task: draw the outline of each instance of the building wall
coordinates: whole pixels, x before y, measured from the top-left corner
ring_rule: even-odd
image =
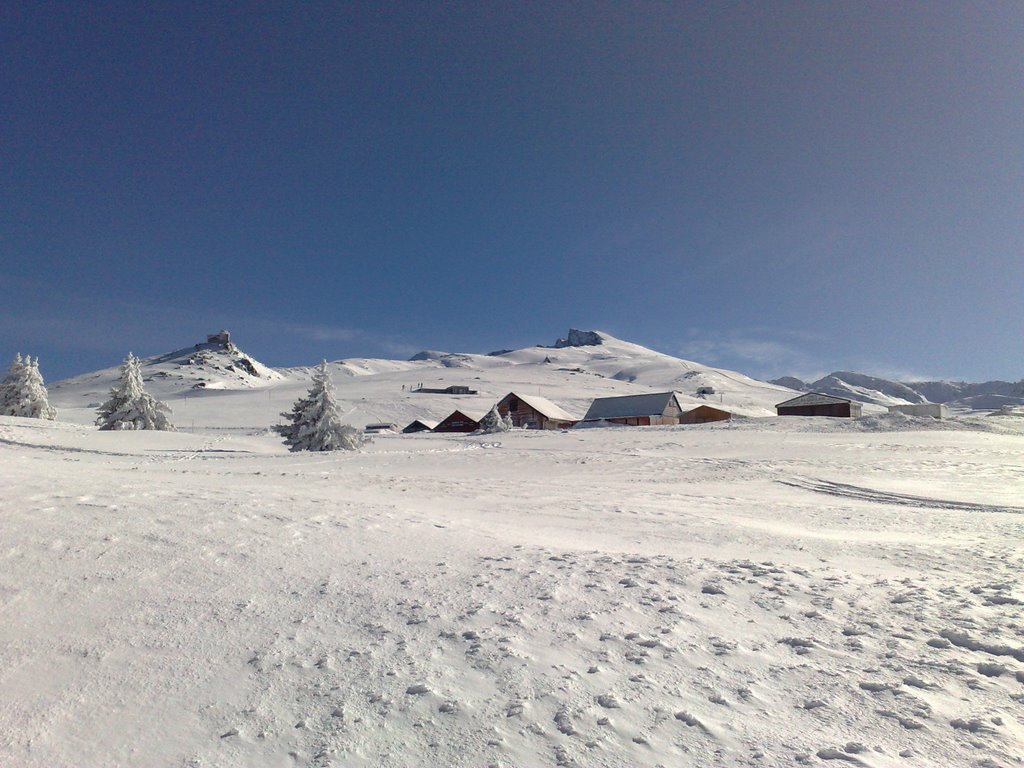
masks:
[[[948,408],[942,404],[934,403],[917,403],[919,404],[899,405],[889,406],[887,411],[909,415],[935,418],[942,419],[948,417]]]
[[[840,417],[848,418],[861,415],[861,404],[845,403],[777,407],[778,416],[807,416]],[[853,405],[857,406],[851,409]]]
[[[663,420],[658,423],[669,424],[677,424],[682,412],[676,402],[676,398],[672,397],[662,414]]]
[[[732,414],[726,411],[706,406],[698,406],[692,410],[682,414],[679,418],[679,423],[686,424],[695,424],[722,421],[731,419]]]
[[[652,417],[646,416],[639,417],[620,417],[608,419],[609,423],[614,423],[633,426],[648,426],[652,425]],[[660,420],[654,423],[661,423],[661,417],[653,417],[653,418]]]
[[[506,397],[498,406],[499,413],[503,416],[510,416],[514,427],[521,428],[544,429],[546,420],[544,416],[524,402],[516,398]],[[517,407],[514,411],[509,406],[513,404]]]
[[[479,429],[479,423],[471,418],[461,414],[457,416],[453,414],[441,422],[433,431],[441,433],[451,432],[454,433],[465,433],[472,432]]]
[[[499,412],[502,416],[510,416],[514,427],[518,428],[552,430],[574,426],[578,421],[557,421],[549,418],[518,398],[509,395],[497,404]],[[517,407],[514,411],[510,408],[513,404]]]

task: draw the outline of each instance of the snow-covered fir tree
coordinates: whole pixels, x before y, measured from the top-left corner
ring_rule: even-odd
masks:
[[[17,354],[0,386],[0,414],[14,416],[52,420],[56,419],[56,411],[48,402],[48,395],[38,365],[38,357],[34,361],[29,355],[24,358]]]
[[[492,408],[480,421],[479,433],[484,434],[494,434],[508,431],[512,428],[511,417],[501,415],[496,403]]]
[[[363,436],[356,428],[342,423],[339,408],[334,396],[332,383],[325,360],[314,370],[313,385],[307,396],[296,401],[290,413],[281,414],[288,422],[274,427],[292,451],[304,451],[357,450],[363,443]]]
[[[174,429],[168,419],[170,408],[150,395],[144,388],[139,360],[130,352],[122,367],[119,385],[111,389],[110,399],[99,408],[96,422],[102,430],[164,430],[169,431]]]
[[[20,385],[23,375],[24,362],[20,353],[17,353],[0,385],[0,414],[9,416],[8,409],[15,402],[16,394],[20,389]]]

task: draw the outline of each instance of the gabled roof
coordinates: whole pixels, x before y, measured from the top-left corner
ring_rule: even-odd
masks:
[[[512,391],[501,400],[504,401],[513,396],[547,418],[556,421],[579,421],[578,417],[572,415],[551,401],[539,395],[520,395]]]
[[[835,404],[852,403],[852,400],[821,393],[812,392],[804,394],[783,402],[776,405],[776,408],[796,406],[832,405]]]
[[[584,417],[584,421],[617,418],[626,418],[658,415],[662,415],[671,401],[675,401],[676,406],[682,410],[674,391],[658,393],[601,398],[595,399]]]
[[[421,418],[417,418],[412,421],[406,428],[418,423],[430,430],[434,429],[440,422],[436,420],[425,419]]]
[[[440,421],[442,423],[447,421],[457,415],[457,414],[476,422],[480,422],[488,411],[487,410],[465,409],[460,408],[455,410]]]
[[[720,408],[708,405],[699,405],[685,412],[686,413],[692,413],[700,411],[704,412],[711,411],[717,413],[730,414],[731,412],[722,408]]]

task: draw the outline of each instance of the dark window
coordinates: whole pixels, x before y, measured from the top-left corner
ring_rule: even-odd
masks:
[[[518,400],[513,398],[509,400],[508,407],[510,411],[515,412],[519,411],[519,404]]]

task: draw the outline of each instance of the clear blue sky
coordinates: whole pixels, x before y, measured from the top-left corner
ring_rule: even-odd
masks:
[[[274,366],[351,356],[405,357],[421,348],[479,351],[551,342],[570,327],[597,328],[669,353],[766,377],[852,369],[891,375],[1021,379],[1024,367],[1024,3],[813,2],[745,3],[102,3],[7,0],[0,9],[0,361],[20,351],[39,355],[48,380],[118,363],[128,350],[144,356],[188,345],[225,326],[252,355]]]

